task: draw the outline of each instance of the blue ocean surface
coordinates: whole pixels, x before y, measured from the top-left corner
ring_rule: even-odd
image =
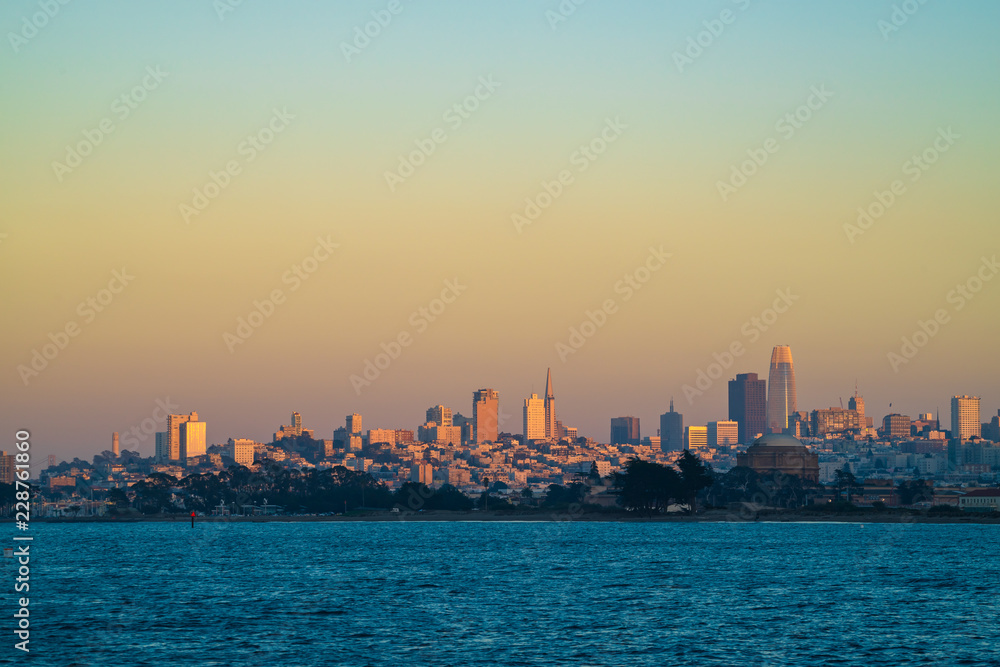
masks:
[[[15,562],[3,558],[5,583],[1,662],[46,665],[642,665],[867,666],[1000,664],[1000,525],[542,522],[352,522],[174,523],[31,524],[30,656],[14,649]]]

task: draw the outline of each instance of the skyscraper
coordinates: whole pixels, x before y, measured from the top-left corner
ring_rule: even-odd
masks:
[[[545,439],[556,441],[561,437],[556,425],[555,400],[552,386],[551,373],[550,367],[547,371],[546,392],[544,402],[544,435]]]
[[[474,391],[473,414],[473,439],[474,443],[493,442],[497,441],[498,429],[498,391],[486,388]]]
[[[739,431],[738,422],[730,420],[728,421],[712,421],[707,423],[707,446],[716,448],[725,447],[736,445],[739,441],[738,435]]]
[[[545,402],[533,392],[530,397],[524,400],[523,414],[524,422],[524,436],[526,441],[531,440],[542,440],[546,439],[545,416],[546,418]]]
[[[738,423],[738,440],[742,443],[749,443],[758,436],[767,432],[767,408],[766,381],[758,378],[756,373],[737,374],[735,379],[729,381],[729,419]]]
[[[162,461],[181,461],[181,437],[180,428],[181,424],[191,421],[198,421],[198,415],[195,411],[187,415],[167,415],[167,428],[165,440],[162,447],[157,447],[157,456]]]
[[[864,431],[867,427],[867,419],[865,413],[865,407],[864,398],[858,394],[857,387],[856,386],[854,395],[849,400],[848,405],[848,409],[853,410],[858,413],[859,421],[861,430]]]
[[[362,449],[362,416],[356,412],[346,416],[345,423],[346,424],[347,448],[351,451],[358,451]]]
[[[427,409],[426,414],[426,422],[433,422],[439,426],[445,427],[449,427],[453,426],[452,415],[451,409],[442,405],[438,405]]]
[[[972,396],[962,395],[964,396],[954,396],[951,400],[951,437],[960,441],[966,440],[974,436],[981,436],[980,405],[980,398]]]
[[[767,431],[775,433],[782,433],[788,426],[788,417],[797,411],[796,387],[792,355],[789,346],[776,346],[773,350],[771,359],[768,383],[767,414]]]
[[[661,450],[665,452],[676,451],[680,451],[684,449],[684,438],[683,415],[674,411],[674,406],[673,399],[671,399],[669,412],[665,413],[660,416],[660,436]]]
[[[198,456],[203,456],[206,454],[207,442],[206,430],[207,426],[205,422],[199,421],[195,418],[181,424],[179,429],[180,437],[180,458],[182,462],[186,462],[190,458]]]
[[[631,416],[611,418],[611,425],[610,444],[621,444],[638,445],[640,441],[640,422],[639,418]]]
[[[295,436],[302,436],[302,421],[300,413],[296,412],[293,412],[291,421],[292,431]]]

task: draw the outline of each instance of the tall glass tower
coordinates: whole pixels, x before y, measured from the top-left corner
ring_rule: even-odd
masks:
[[[768,431],[774,433],[782,433],[788,426],[788,417],[797,411],[796,388],[792,355],[789,346],[776,346],[773,350],[771,359],[768,383],[767,412],[767,421]]]

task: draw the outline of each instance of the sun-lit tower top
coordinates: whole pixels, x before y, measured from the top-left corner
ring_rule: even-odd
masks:
[[[776,346],[773,350],[771,359],[768,383],[767,412],[768,418],[768,431],[774,433],[782,433],[788,426],[788,417],[797,411],[796,386],[792,354],[789,346]]]
[[[120,456],[119,432],[113,432],[112,439],[112,452],[114,457],[117,458]]]

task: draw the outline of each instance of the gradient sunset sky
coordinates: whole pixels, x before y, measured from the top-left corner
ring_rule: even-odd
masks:
[[[504,430],[521,433],[521,402],[532,392],[543,394],[546,367],[552,367],[558,418],[605,442],[611,416],[639,415],[644,435],[653,435],[672,395],[688,426],[727,417],[726,380],[743,371],[765,374],[773,345],[790,344],[795,359],[800,411],[835,406],[858,386],[872,417],[940,410],[947,421],[952,394],[981,395],[983,421],[1000,407],[1000,358],[996,353],[1000,280],[987,280],[970,300],[951,291],[997,270],[988,262],[999,252],[997,171],[1000,148],[1000,4],[993,2],[613,2],[590,0],[556,23],[560,2],[409,2],[367,44],[346,56],[344,47],[391,2],[264,2],[248,0],[222,15],[212,2],[97,2],[65,4],[35,32],[25,26],[40,5],[20,0],[0,4],[0,80],[3,84],[0,292],[4,315],[0,433],[31,429],[35,456],[90,457],[154,414],[157,398],[202,415],[212,443],[243,436],[267,441],[294,409],[324,439],[353,411],[363,414],[365,428],[416,428],[432,404],[470,415],[474,389],[498,389]],[[360,395],[349,380],[404,331],[413,341]],[[228,346],[224,336],[276,289],[286,298],[246,341]],[[683,389],[736,341],[746,350],[703,394],[688,400]],[[519,231],[511,219],[565,170],[573,180],[542,214]],[[560,358],[558,344],[610,298],[616,309],[578,351]],[[241,170],[204,210],[186,220],[180,209],[232,160]],[[438,130],[446,139],[393,191],[384,175]],[[69,173],[53,166],[107,118],[114,129]],[[910,360],[894,367],[889,358],[939,310],[946,320]],[[37,375],[24,376],[33,355],[74,322],[80,331]],[[898,179],[902,194],[860,235],[846,228]],[[425,329],[413,315],[456,279],[466,289]],[[723,198],[718,184],[767,144],[773,150],[743,185]],[[651,247],[671,255],[630,298],[618,282],[647,263]],[[339,245],[299,286],[286,273],[313,253],[318,237]],[[744,326],[771,307],[781,289],[798,299],[756,338]],[[92,320],[85,305],[122,269],[134,277]],[[277,109],[283,129],[251,160],[243,142],[272,123]],[[448,111],[478,90],[483,98],[458,126]],[[616,139],[592,162],[577,152],[603,133]],[[940,152],[925,171],[906,163],[927,150]],[[120,97],[148,83],[124,119]],[[795,127],[781,121],[811,100],[814,106]],[[893,23],[894,3],[917,11]],[[152,435],[129,447],[152,455]]]

